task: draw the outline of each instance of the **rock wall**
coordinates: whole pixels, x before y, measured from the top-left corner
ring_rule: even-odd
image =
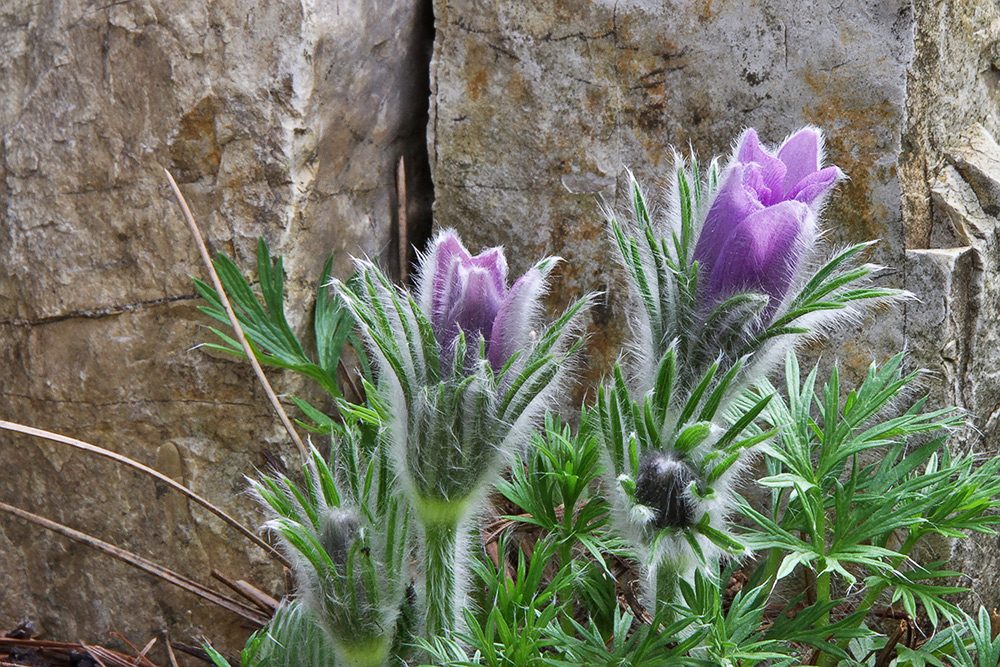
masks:
[[[891,268],[881,280],[912,291],[918,300],[859,323],[830,344],[850,381],[856,381],[866,366],[907,346],[911,365],[930,369],[926,385],[938,403],[966,408],[974,426],[954,444],[1000,454],[1000,294],[997,219],[1000,203],[1000,4],[975,0],[848,0],[844,2],[643,2],[548,0],[532,3],[468,0],[435,0],[436,27],[429,148],[435,191],[435,225],[455,227],[475,245],[505,244],[518,271],[545,253],[567,258],[549,303],[554,311],[588,290],[606,291],[606,304],[594,314],[587,381],[599,378],[618,355],[624,333],[622,284],[599,210],[600,198],[622,210],[624,166],[652,188],[671,166],[671,145],[705,158],[728,151],[728,144],[745,126],[756,126],[764,142],[775,144],[806,122],[824,129],[829,159],[850,176],[832,199],[825,216],[831,244],[882,238],[873,259]],[[973,604],[1000,605],[997,538],[986,537],[961,545],[957,569],[973,573]]]
[[[1000,4],[969,1],[919,3],[915,31],[916,55],[908,77],[908,113],[903,152],[900,161],[906,243],[905,284],[922,299],[906,308],[906,338],[915,362],[932,371],[932,395],[942,404],[958,405],[969,413],[973,427],[955,445],[964,449],[973,447],[995,457],[1000,454],[1000,191],[1000,21]],[[968,574],[966,603],[972,609],[983,603],[988,609],[1000,606],[1000,541],[995,537],[981,536],[956,543],[955,568]]]
[[[831,205],[830,217],[839,221],[831,237],[836,241],[884,238],[880,251],[882,262],[900,267],[904,248],[897,167],[906,115],[906,76],[913,59],[913,15],[908,1],[827,3],[540,2],[531,4],[440,0],[435,4],[437,34],[432,72],[433,95],[429,148],[434,177],[436,225],[454,225],[475,243],[505,243],[519,269],[546,252],[566,258],[552,307],[594,288],[607,292],[607,305],[596,314],[588,380],[597,380],[618,354],[623,334],[622,290],[599,206],[600,198],[619,207],[624,166],[651,188],[671,168],[673,146],[705,158],[729,151],[729,143],[745,126],[754,126],[772,144],[808,122],[826,130],[828,158],[851,176]],[[902,344],[901,312],[883,321],[882,336],[891,346]],[[860,368],[871,356],[863,346],[846,350]]]
[[[807,122],[827,132],[828,159],[850,175],[827,211],[831,243],[882,238],[875,259],[893,268],[882,280],[912,290],[920,300],[860,324],[833,343],[849,375],[906,344],[914,363],[935,372],[934,400],[967,408],[976,427],[960,441],[995,453],[1000,445],[1000,378],[996,375],[999,309],[997,220],[1000,209],[1000,7],[980,0],[848,0],[836,6],[817,2],[555,1],[433,0],[397,0],[282,2],[219,0],[183,6],[161,0],[116,3],[8,1],[0,12],[0,417],[60,431],[127,454],[163,471],[253,523],[242,476],[269,454],[292,453],[246,367],[190,348],[207,338],[189,277],[203,272],[160,169],[176,174],[211,244],[249,267],[259,234],[285,256],[292,311],[304,313],[324,258],[332,252],[340,276],[349,272],[348,254],[394,255],[396,159],[406,156],[411,241],[425,236],[432,191],[436,226],[456,226],[471,246],[505,244],[515,272],[550,252],[566,258],[549,301],[553,311],[593,288],[608,293],[593,315],[586,381],[595,382],[617,357],[624,334],[623,287],[605,232],[599,197],[617,206],[624,166],[651,185],[670,168],[672,145],[704,157],[726,152],[734,135],[750,124],[771,144]],[[280,590],[280,571],[234,535],[176,496],[117,467],[41,442],[0,432],[0,499],[97,535],[204,580],[211,566]],[[170,627],[176,639],[207,629],[233,649],[245,633],[233,619],[115,562],[6,516],[0,520],[0,627],[31,615],[53,636],[104,640],[112,627],[140,643]],[[982,603],[1000,605],[993,538],[961,547]],[[280,391],[302,387],[272,372]]]
[[[334,253],[336,275],[349,274],[349,254],[394,254],[397,159],[407,158],[410,227],[419,238],[429,224],[430,192],[425,140],[432,21],[429,4],[414,0],[282,2],[215,0],[205,3],[12,0],[0,5],[0,418],[61,432],[126,454],[183,482],[252,525],[258,520],[242,476],[266,464],[262,454],[295,455],[246,366],[192,348],[210,338],[189,277],[206,275],[162,173],[165,167],[177,177],[211,246],[250,268],[258,235],[286,257],[289,298],[301,324],[327,254]],[[207,583],[211,567],[281,592],[282,571],[230,530],[171,492],[125,469],[54,445],[0,431],[0,499],[100,537]],[[113,629],[140,645],[170,627],[173,638],[190,643],[203,631],[232,651],[247,634],[236,619],[106,557],[0,514],[0,629],[29,615],[52,638],[108,642]],[[279,391],[302,389],[271,371]]]

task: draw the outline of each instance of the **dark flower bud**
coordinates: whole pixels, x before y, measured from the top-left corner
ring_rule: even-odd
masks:
[[[330,507],[321,518],[320,542],[325,550],[335,563],[346,563],[347,556],[359,527],[358,517],[351,511]]]
[[[694,524],[694,507],[687,491],[689,484],[696,479],[695,474],[687,464],[670,455],[659,452],[650,452],[643,457],[639,464],[635,493],[636,501],[656,511],[655,525],[659,528],[687,528]]]

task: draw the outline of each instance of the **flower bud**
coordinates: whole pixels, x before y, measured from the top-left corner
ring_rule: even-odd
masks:
[[[486,342],[487,357],[494,371],[499,370],[515,351],[525,349],[530,343],[530,334],[538,306],[538,300],[544,290],[544,273],[537,268],[530,270],[507,289],[507,264],[502,248],[490,248],[472,257],[455,232],[447,229],[435,238],[428,254],[420,264],[418,298],[422,309],[429,317],[435,336],[440,344],[442,367],[450,366],[460,331],[464,332],[467,349],[466,360],[473,360],[481,338]]]
[[[350,549],[359,527],[359,520],[353,511],[330,507],[320,518],[319,542],[327,553],[335,563],[341,564],[345,562]]]
[[[658,528],[687,528],[693,526],[695,519],[695,508],[687,490],[696,477],[690,466],[671,455],[656,451],[651,451],[645,455],[639,463],[635,491],[636,501],[654,510],[655,514],[654,525]]]
[[[816,234],[816,216],[826,194],[842,174],[837,167],[819,168],[822,152],[822,136],[817,129],[804,128],[785,141],[775,155],[760,146],[756,132],[751,128],[742,137],[735,155],[722,179],[722,185],[709,208],[694,254],[705,289],[703,299],[709,308],[738,293],[757,292],[768,296],[770,301],[764,313],[764,320],[774,314],[789,290],[805,250]]]

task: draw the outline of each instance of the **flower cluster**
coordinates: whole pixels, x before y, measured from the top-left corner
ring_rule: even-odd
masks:
[[[461,629],[466,596],[470,526],[482,501],[510,454],[524,449],[543,411],[563,385],[581,339],[579,323],[590,299],[584,298],[546,327],[540,301],[557,258],[543,259],[510,284],[506,257],[499,247],[471,254],[452,230],[438,233],[420,260],[413,295],[398,288],[371,262],[360,261],[353,286],[334,283],[338,297],[359,325],[379,374],[368,388],[370,408],[339,404],[348,425],[338,431],[344,477],[339,482],[317,453],[306,469],[307,493],[298,493],[285,477],[254,483],[255,491],[274,513],[271,523],[306,586],[296,613],[316,618],[340,664],[379,665],[414,629],[428,639],[451,641]],[[683,585],[701,567],[744,549],[729,533],[727,518],[737,499],[733,483],[747,454],[776,435],[757,425],[773,394],[746,392],[766,371],[771,357],[785,354],[803,334],[846,311],[853,302],[891,297],[893,292],[863,285],[875,267],[856,263],[864,244],[843,250],[810,275],[819,236],[817,217],[841,170],[822,166],[822,135],[805,127],[773,151],[761,146],[754,130],[743,133],[724,169],[713,161],[703,179],[696,162],[678,162],[666,217],[654,221],[639,186],[631,179],[635,220],[622,226],[612,214],[611,227],[637,303],[630,374],[616,367],[612,384],[599,390],[597,405],[586,413],[583,427],[604,447],[607,475],[605,486],[618,528],[645,565],[644,592],[648,608],[669,615]],[[421,557],[416,564],[418,620],[400,612],[407,573],[407,528],[410,515],[417,521]],[[337,484],[352,490],[342,501]]]
[[[611,225],[636,300],[631,373],[617,372],[613,385],[602,389],[592,418],[608,453],[609,487],[619,526],[648,566],[646,595],[649,605],[675,602],[679,581],[700,564],[743,549],[728,533],[726,517],[736,503],[733,482],[749,451],[775,434],[755,429],[755,422],[770,400],[770,394],[737,405],[751,381],[762,378],[774,359],[780,359],[805,334],[843,315],[854,301],[890,298],[897,293],[865,286],[866,279],[877,267],[856,264],[865,243],[841,251],[812,274],[807,270],[817,249],[819,214],[829,192],[842,175],[837,166],[822,167],[823,141],[820,131],[807,127],[793,134],[775,152],[761,146],[755,130],[744,131],[724,169],[713,161],[703,182],[695,160],[688,165],[679,160],[665,218],[654,221],[638,184],[632,179],[634,222],[622,225],[610,211]]]

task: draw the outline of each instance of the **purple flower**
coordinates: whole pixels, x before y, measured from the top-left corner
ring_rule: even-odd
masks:
[[[442,360],[447,366],[453,357],[459,331],[464,332],[469,355],[474,356],[478,349],[480,337],[486,342],[487,357],[494,371],[500,370],[517,350],[525,348],[530,341],[539,297],[544,292],[546,274],[552,262],[543,262],[529,270],[507,290],[507,265],[502,248],[490,248],[472,257],[453,230],[445,230],[437,235],[421,265],[418,281],[418,300],[423,312],[428,315],[436,338],[440,346]]]
[[[815,235],[817,213],[827,193],[842,174],[836,166],[820,169],[823,140],[820,130],[808,127],[787,138],[775,155],[760,146],[756,131],[748,128],[739,142],[735,155],[722,178],[722,185],[710,207],[695,249],[694,258],[699,264],[699,274],[706,304],[711,307],[729,297],[742,292],[757,292],[771,297],[763,316],[767,320],[778,307],[788,291],[805,250]]]

